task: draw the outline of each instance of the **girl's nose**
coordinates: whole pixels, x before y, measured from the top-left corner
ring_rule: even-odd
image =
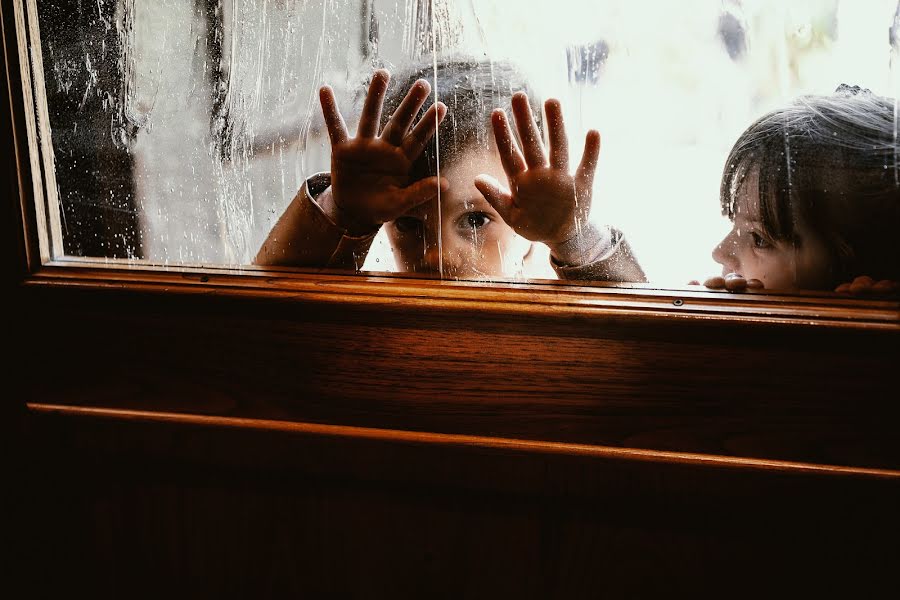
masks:
[[[738,262],[736,259],[736,252],[734,236],[733,230],[713,249],[712,254],[713,260],[733,272],[738,272]]]
[[[442,266],[441,247],[435,241],[427,244],[425,249],[423,261],[429,272],[438,273]]]
[[[443,266],[442,262],[442,254],[441,233],[435,224],[430,224],[424,228],[425,242],[423,252],[424,253],[422,262],[425,268],[431,273],[435,274],[439,273]]]

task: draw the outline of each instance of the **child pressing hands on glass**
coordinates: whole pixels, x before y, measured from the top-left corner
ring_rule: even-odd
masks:
[[[521,277],[538,255],[533,244],[544,243],[549,249],[553,271],[563,279],[619,281],[645,281],[644,274],[621,233],[588,221],[600,143],[599,133],[589,130],[578,167],[571,173],[566,133],[560,103],[550,98],[545,104],[549,145],[542,144],[540,107],[521,73],[510,63],[452,57],[437,64],[437,80],[431,64],[414,69],[391,85],[387,70],[375,71],[368,89],[355,137],[350,136],[329,86],[320,89],[321,105],[332,148],[330,172],[309,178],[270,233],[254,261],[258,264],[359,270],[377,232],[384,227],[399,271],[459,278]],[[515,127],[508,120],[506,110],[511,110]],[[433,95],[429,81],[436,81],[437,89]]]

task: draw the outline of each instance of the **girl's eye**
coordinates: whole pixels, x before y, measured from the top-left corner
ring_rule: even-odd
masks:
[[[413,217],[399,217],[394,220],[394,224],[398,231],[402,233],[411,233],[421,231],[423,227],[422,221]]]
[[[751,231],[750,234],[752,243],[755,248],[762,249],[767,249],[772,247],[772,244],[768,240],[758,233]]]
[[[482,212],[469,212],[464,215],[464,222],[467,227],[473,229],[477,229],[483,227],[492,221],[489,216]]]

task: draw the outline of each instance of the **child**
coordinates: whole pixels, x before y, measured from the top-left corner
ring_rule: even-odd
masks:
[[[549,99],[545,105],[548,122],[549,152],[545,151],[539,128],[540,109],[529,104],[528,86],[519,72],[509,63],[450,58],[437,65],[437,79],[430,64],[400,78],[388,93],[389,73],[376,70],[369,87],[355,138],[350,138],[329,86],[321,88],[320,99],[332,147],[331,172],[310,177],[277,223],[256,256],[256,264],[360,269],[376,232],[384,226],[400,271],[454,278],[486,278],[518,276],[535,255],[533,241],[548,246],[554,271],[562,278],[643,282],[644,275],[622,236],[613,229],[594,225],[587,221],[600,142],[597,131],[588,131],[582,160],[574,175],[569,173],[568,144],[559,101]],[[510,106],[517,127],[514,135],[502,107]],[[438,102],[434,104],[429,80],[436,81]],[[507,188],[498,181],[505,174],[511,185]],[[440,124],[438,142],[432,137]],[[390,115],[382,125],[382,113]]]
[[[900,160],[894,100],[876,96],[868,90],[841,85],[833,95],[802,97],[787,107],[765,115],[750,126],[735,143],[726,162],[720,192],[723,211],[733,222],[732,230],[715,249],[712,257],[723,266],[723,277],[706,280],[707,287],[737,290],[750,286],[784,290],[798,288],[862,292],[891,292],[900,278]]]

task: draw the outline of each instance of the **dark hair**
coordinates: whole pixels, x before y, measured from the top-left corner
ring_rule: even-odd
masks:
[[[509,113],[512,95],[520,90],[527,94],[539,128],[542,123],[542,104],[520,69],[511,62],[493,61],[486,58],[447,57],[437,61],[437,78],[434,63],[420,63],[394,74],[385,98],[382,119],[385,123],[405,96],[412,84],[419,79],[425,79],[432,85],[432,91],[420,112],[419,117],[434,103],[436,90],[437,99],[447,105],[448,112],[439,129],[439,140],[430,142],[414,167],[414,176],[418,178],[435,175],[438,165],[449,165],[462,153],[474,147],[487,147],[493,137],[490,117],[494,108],[501,108]]]
[[[900,155],[894,100],[878,96],[865,89],[841,85],[832,96],[803,96],[784,108],[766,114],[745,130],[735,143],[726,161],[720,188],[720,200],[724,215],[734,220],[736,199],[741,192],[748,174],[758,170],[760,216],[765,233],[774,240],[800,244],[795,225],[801,223],[819,233],[831,251],[832,282],[846,281],[862,273],[877,278],[898,279],[898,243],[900,226]]]

